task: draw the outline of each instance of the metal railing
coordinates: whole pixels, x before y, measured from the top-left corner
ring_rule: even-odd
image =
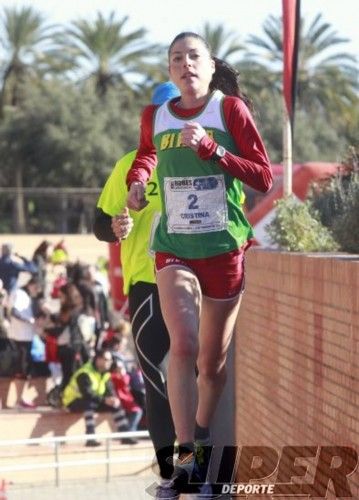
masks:
[[[13,465],[0,465],[0,473],[53,468],[55,472],[55,485],[60,486],[60,468],[89,465],[106,465],[106,482],[109,482],[111,477],[110,468],[111,464],[149,461],[153,460],[154,455],[134,456],[115,457],[111,456],[111,440],[115,439],[130,438],[145,438],[149,437],[148,431],[137,431],[135,432],[122,432],[95,434],[96,440],[105,440],[105,457],[101,458],[77,460],[69,460],[61,461],[59,455],[59,445],[69,442],[83,441],[89,438],[89,434],[72,436],[60,436],[36,438],[9,440],[0,440],[0,447],[8,447],[24,445],[49,444],[54,444],[54,461],[50,462]]]

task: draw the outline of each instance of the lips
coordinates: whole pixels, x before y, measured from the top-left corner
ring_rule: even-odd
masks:
[[[180,78],[185,79],[193,77],[196,77],[197,75],[193,73],[189,72],[187,72]]]

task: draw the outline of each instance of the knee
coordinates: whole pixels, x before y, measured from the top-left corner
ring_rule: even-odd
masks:
[[[181,357],[192,358],[196,359],[198,354],[198,341],[195,334],[188,334],[188,332],[180,332],[171,338],[170,349],[170,356]]]
[[[215,363],[210,363],[202,362],[198,364],[199,375],[202,379],[208,383],[219,385],[224,385],[226,381],[227,377],[227,373],[225,364]]]

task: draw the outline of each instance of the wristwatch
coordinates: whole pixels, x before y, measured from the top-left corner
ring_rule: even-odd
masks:
[[[211,160],[218,161],[222,159],[225,155],[226,154],[226,150],[223,146],[219,145],[218,144],[214,153],[211,158]]]

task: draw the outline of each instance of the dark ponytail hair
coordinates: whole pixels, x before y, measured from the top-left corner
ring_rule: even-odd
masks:
[[[187,38],[194,38],[201,41],[208,51],[215,63],[215,70],[209,87],[210,91],[219,90],[224,93],[222,94],[239,97],[252,112],[253,108],[251,100],[241,91],[239,81],[239,75],[238,71],[225,61],[214,56],[212,56],[212,51],[207,41],[203,37],[196,33],[192,32],[181,32],[174,38],[169,47],[168,52],[169,57],[174,44],[179,40]]]
[[[215,62],[215,72],[212,77],[209,88],[212,91],[217,89],[222,91],[226,95],[235,96],[241,98],[247,106],[252,111],[252,103],[248,96],[241,91],[239,81],[239,72],[234,68],[223,60],[216,57],[212,57]]]

